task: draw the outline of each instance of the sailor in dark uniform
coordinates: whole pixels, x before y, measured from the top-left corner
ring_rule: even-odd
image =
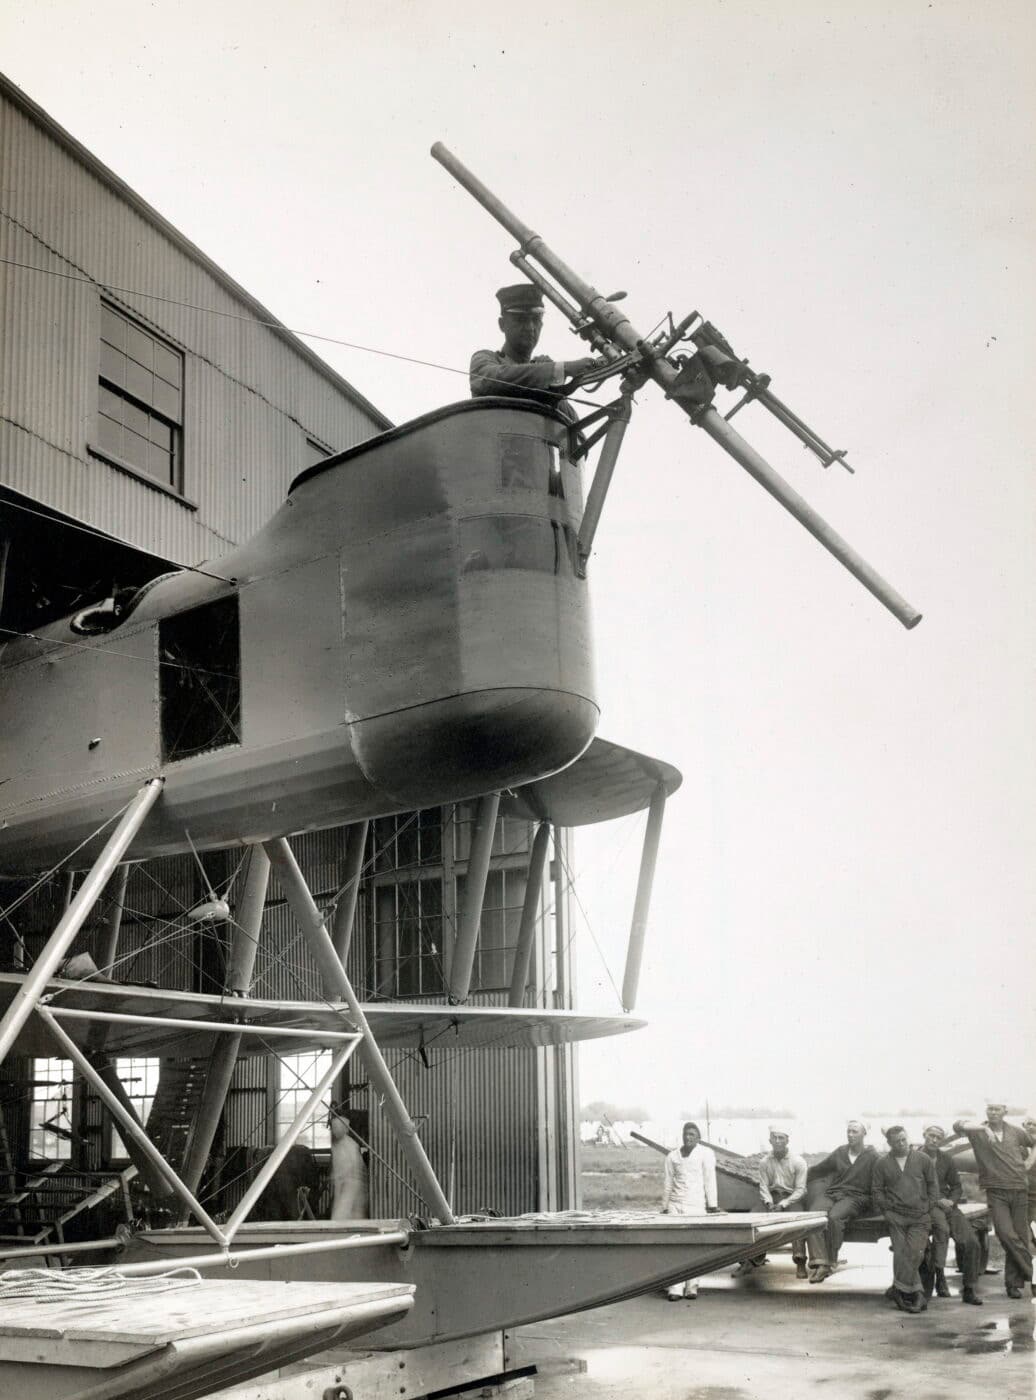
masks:
[[[985,1121],[959,1120],[954,1123],[954,1131],[965,1135],[971,1143],[978,1168],[980,1185],[985,1191],[992,1225],[1005,1253],[1004,1278],[1007,1296],[1014,1299],[1023,1297],[1024,1287],[1032,1285],[1032,1251],[1028,1217],[1027,1162],[1029,1154],[1036,1142],[1020,1128],[1005,1121],[1006,1104],[989,1102]]]
[[[470,362],[470,382],[472,397],[493,396],[518,397],[550,404],[574,420],[576,415],[563,398],[575,386],[572,382],[598,367],[601,362],[591,357],[562,361],[534,353],[542,330],[544,306],[541,290],[528,283],[501,288],[496,294],[501,312],[498,323],[505,337],[501,350],[482,349],[475,352]]]
[[[929,1281],[939,1297],[951,1297],[945,1274],[949,1238],[953,1238],[963,1277],[962,1302],[980,1306],[982,1301],[977,1292],[981,1268],[981,1246],[973,1228],[959,1207],[964,1194],[959,1173],[951,1155],[940,1149],[946,1135],[942,1127],[934,1124],[924,1128],[922,1149],[931,1159],[935,1170],[938,1192],[936,1203],[931,1209],[931,1245]]]

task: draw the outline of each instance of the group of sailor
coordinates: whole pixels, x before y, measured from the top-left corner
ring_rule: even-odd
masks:
[[[769,1132],[770,1150],[759,1164],[759,1193],[766,1211],[824,1211],[827,1225],[792,1245],[797,1277],[818,1285],[834,1273],[848,1224],[873,1213],[885,1219],[892,1244],[893,1279],[884,1296],[906,1314],[925,1312],[928,1296],[951,1297],[945,1271],[949,1239],[953,1239],[962,1276],[961,1302],[979,1306],[978,1286],[983,1264],[980,1241],[961,1205],[964,1191],[954,1157],[943,1149],[948,1133],[936,1123],[925,1127],[921,1145],[911,1147],[906,1130],[899,1124],[883,1129],[888,1150],[881,1154],[866,1142],[868,1126],[857,1118],[847,1122],[845,1143],[811,1166],[789,1150],[789,1134],[776,1127]],[[1036,1112],[1017,1126],[1006,1121],[1007,1105],[990,1101],[983,1120],[956,1120],[952,1131],[970,1142],[993,1229],[1004,1251],[1004,1283],[1008,1298],[1019,1299],[1033,1292],[1033,1223],[1036,1219]],[[702,1142],[698,1125],[685,1123],[680,1146],[666,1156],[662,1203],[665,1214],[699,1215],[718,1211],[715,1153]],[[667,1294],[672,1299],[697,1297],[696,1281],[672,1285]],[[744,1276],[765,1262],[764,1254],[740,1264],[734,1274]]]

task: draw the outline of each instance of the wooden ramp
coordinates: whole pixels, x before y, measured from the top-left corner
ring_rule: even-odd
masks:
[[[10,1400],[172,1400],[194,1400],[363,1334],[405,1315],[413,1304],[413,1288],[399,1283],[321,1283],[202,1279],[189,1269],[158,1278],[124,1279],[109,1269],[77,1269],[57,1273],[39,1269],[0,1273],[0,1395]]]

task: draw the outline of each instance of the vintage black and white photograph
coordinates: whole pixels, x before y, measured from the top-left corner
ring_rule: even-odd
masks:
[[[641,0],[491,7],[472,0],[32,0],[0,0],[0,1399],[45,1400],[1034,1400],[1036,1207],[1036,397],[1036,15],[1019,1]]]

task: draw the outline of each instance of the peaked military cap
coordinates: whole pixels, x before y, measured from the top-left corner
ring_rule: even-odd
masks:
[[[542,311],[544,307],[542,295],[538,287],[524,282],[520,284],[500,288],[496,294],[502,312],[513,311],[531,312]]]

